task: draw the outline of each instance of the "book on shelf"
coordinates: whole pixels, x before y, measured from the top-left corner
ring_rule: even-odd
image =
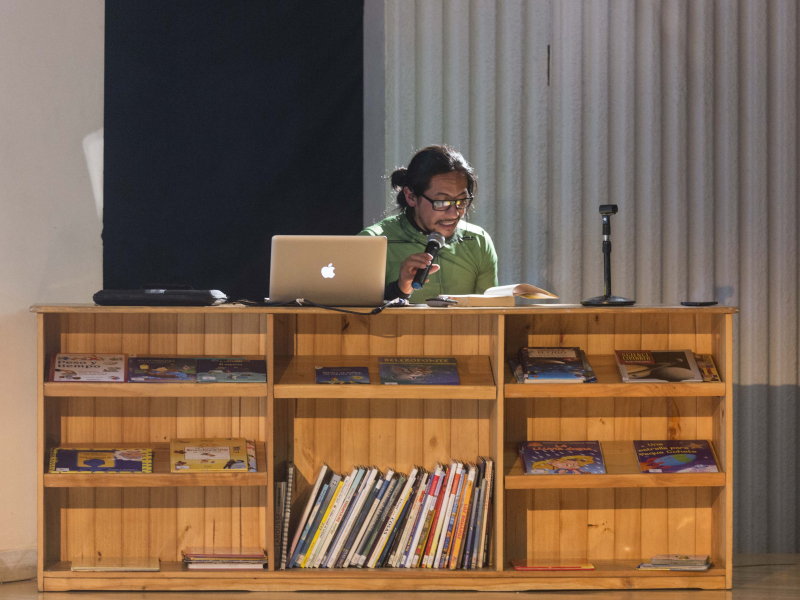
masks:
[[[153,455],[152,449],[142,448],[114,449],[82,449],[60,447],[52,449],[49,467],[49,473],[58,473],[62,474],[75,473],[152,473]]]
[[[318,384],[369,384],[370,380],[368,367],[315,367],[315,382]]]
[[[82,383],[91,382],[123,383],[126,379],[127,369],[127,355],[118,353],[112,354],[95,354],[60,353],[50,355],[48,382],[78,382]]]
[[[266,382],[266,362],[262,359],[249,359],[242,357],[232,357],[228,358],[196,358],[196,379],[198,383],[255,383]]]
[[[518,451],[522,461],[524,473],[529,475],[562,474],[606,474],[601,446],[598,441],[526,441],[518,444]]]
[[[130,356],[128,360],[128,381],[138,383],[196,383],[196,358],[162,357]]]
[[[680,571],[703,572],[708,571],[711,565],[710,564],[700,565],[664,565],[648,563],[642,563],[637,566],[637,570],[658,571]]]
[[[481,564],[480,554],[486,545],[485,537],[489,532],[488,496],[491,485],[492,460],[479,457],[478,462],[466,464],[454,461],[448,466],[437,463],[432,472],[416,466],[407,475],[390,470],[383,474],[375,467],[355,466],[350,473],[336,474],[324,465],[317,477],[315,488],[306,501],[308,516],[298,520],[294,534],[297,544],[286,567],[321,568],[357,567],[371,569],[385,567],[414,568],[471,569]]]
[[[172,473],[197,472],[216,472],[247,471],[249,460],[247,453],[247,441],[243,438],[175,438],[170,441],[170,464]]]
[[[680,382],[702,382],[703,378],[691,350],[665,350],[661,351],[639,350],[615,350],[615,357],[623,383],[630,383],[640,382],[645,383]]]
[[[285,570],[287,561],[288,540],[291,512],[291,506],[294,489],[294,474],[295,468],[293,462],[287,463],[287,481],[283,483],[283,490],[281,494],[281,508],[280,539],[280,543],[275,546],[276,552],[280,551],[280,570]]]
[[[519,363],[526,382],[535,383],[585,383],[586,375],[582,354],[580,348],[574,347],[524,347],[519,350]]]
[[[379,357],[379,367],[381,383],[389,385],[460,385],[457,361],[455,358],[419,357]]]
[[[266,568],[268,561],[265,552],[259,548],[214,548],[211,552],[203,548],[189,548],[183,552],[183,561],[189,569],[214,570],[262,570]]]
[[[721,379],[715,365],[712,354],[704,353],[706,354],[696,354],[694,355],[697,366],[701,373],[702,378],[704,382],[721,382]]]
[[[158,557],[117,557],[95,556],[90,556],[86,557],[76,557],[71,560],[71,571],[76,572],[160,572],[160,562]]]
[[[516,382],[520,384],[551,383],[573,383],[577,382],[588,383],[597,383],[597,377],[584,351],[580,349],[580,353],[584,376],[582,381],[576,381],[571,379],[567,380],[554,379],[550,380],[544,378],[532,376],[526,373],[523,368],[518,357],[509,357],[508,362],[513,376]]]
[[[515,571],[589,571],[595,569],[594,565],[585,559],[572,560],[568,559],[554,559],[550,560],[532,559],[515,559],[510,561]]]
[[[688,566],[699,566],[708,565],[710,561],[710,555],[671,554],[659,554],[652,557],[650,561],[652,565]]]
[[[719,472],[711,444],[708,440],[635,440],[633,443],[640,469],[642,473],[714,473]]]
[[[487,289],[483,294],[453,295],[446,296],[449,298],[455,299],[461,307],[467,306],[498,307],[506,307],[515,306],[517,297],[529,299],[557,299],[557,296],[541,288],[529,284],[521,283],[502,286],[498,286]]]

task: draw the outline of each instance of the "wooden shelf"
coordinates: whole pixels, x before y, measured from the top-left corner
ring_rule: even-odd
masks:
[[[267,397],[267,383],[100,383],[49,382],[44,384],[44,395],[50,397],[208,397]]]
[[[726,482],[726,473],[697,473],[649,474],[641,473],[636,458],[632,442],[628,440],[601,442],[607,474],[599,475],[528,475],[524,473],[522,461],[518,454],[516,444],[507,444],[503,463],[510,466],[505,475],[505,489],[557,489],[580,488],[630,488],[673,487],[724,487]]]
[[[275,379],[274,394],[276,398],[429,398],[456,399],[496,399],[496,388],[488,356],[457,356],[461,385],[381,385],[377,356],[333,356],[311,355],[307,356],[275,357]],[[371,384],[350,384],[340,385],[315,383],[315,366],[341,367],[368,366]]]
[[[504,368],[505,378],[504,392],[506,397],[519,398],[544,397],[678,397],[723,396],[727,393],[725,382],[710,383],[623,383],[613,355],[589,355],[588,359],[597,376],[598,383],[568,384],[548,383],[518,384],[507,363]]]
[[[66,444],[65,447],[102,449],[107,448],[152,448],[154,452],[153,473],[147,474],[107,473],[63,473],[53,474],[44,472],[44,487],[57,488],[155,487],[202,487],[225,486],[267,486],[267,472],[266,451],[263,443],[256,442],[256,472],[192,473],[170,473],[169,450],[169,443],[139,442],[141,443],[106,443]]]

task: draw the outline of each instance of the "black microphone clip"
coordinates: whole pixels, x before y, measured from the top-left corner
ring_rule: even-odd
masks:
[[[427,254],[431,255],[432,259],[431,263],[424,269],[418,269],[412,282],[412,287],[414,290],[418,290],[422,288],[427,278],[429,271],[438,252],[445,243],[445,239],[443,235],[434,231],[429,234],[427,244],[425,250]]]

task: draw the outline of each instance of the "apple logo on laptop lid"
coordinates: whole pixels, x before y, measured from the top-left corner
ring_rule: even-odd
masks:
[[[335,267],[333,267],[332,263],[330,263],[326,266],[322,267],[321,272],[323,278],[333,278],[335,275],[334,271]]]

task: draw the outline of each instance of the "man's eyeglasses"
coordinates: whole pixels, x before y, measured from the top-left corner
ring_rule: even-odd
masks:
[[[422,194],[418,194],[431,203],[433,210],[438,211],[447,211],[452,205],[458,210],[466,209],[470,206],[474,196],[469,196],[464,198],[444,200],[433,200]]]

